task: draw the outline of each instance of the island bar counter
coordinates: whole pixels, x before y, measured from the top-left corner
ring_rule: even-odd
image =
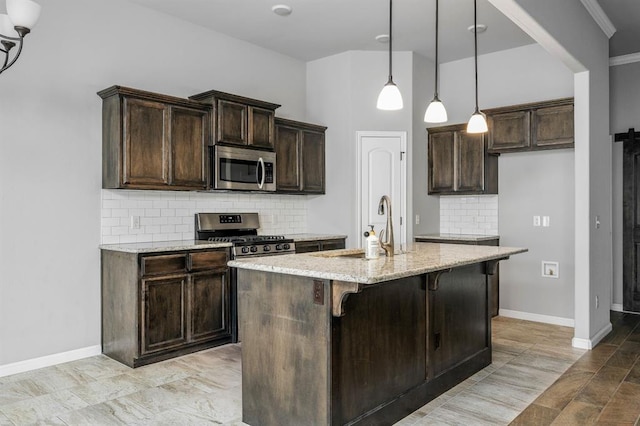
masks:
[[[229,262],[229,266],[238,268],[238,296],[242,358],[243,422],[253,426],[294,425],[393,424],[491,363],[491,336],[488,282],[487,276],[495,272],[499,261],[527,250],[518,248],[421,243],[415,243],[407,252],[373,260],[360,258],[361,250],[347,250],[267,257]]]

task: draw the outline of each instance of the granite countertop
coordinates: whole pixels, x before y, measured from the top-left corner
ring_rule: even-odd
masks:
[[[182,250],[194,250],[214,248],[220,248],[231,247],[232,243],[226,243],[202,241],[195,240],[190,240],[161,241],[155,242],[132,243],[114,244],[105,244],[99,246],[99,249],[132,253],[147,253]]]
[[[295,242],[300,241],[313,241],[335,239],[346,239],[347,235],[326,234],[304,233],[298,234],[285,234],[285,238],[293,239]]]
[[[499,238],[499,235],[488,235],[466,234],[460,234],[440,233],[435,234],[415,235],[414,238],[422,238],[435,239],[446,240],[469,241],[487,241],[497,239]]]
[[[241,269],[248,269],[325,279],[371,284],[485,261],[505,258],[518,253],[527,252],[526,248],[428,243],[415,243],[407,247],[406,251],[389,258],[382,255],[379,259],[371,260],[355,257],[364,251],[357,249],[335,250],[330,251],[263,257],[230,261],[229,266]]]

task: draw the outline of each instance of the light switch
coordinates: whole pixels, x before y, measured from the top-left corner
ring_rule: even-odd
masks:
[[[543,216],[542,225],[544,227],[549,227],[550,225],[550,217],[548,216]]]
[[[533,226],[535,227],[539,227],[541,224],[541,220],[540,216],[533,216]]]

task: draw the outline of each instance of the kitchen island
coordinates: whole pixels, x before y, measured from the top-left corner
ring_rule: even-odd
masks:
[[[487,277],[495,272],[499,261],[527,250],[518,248],[416,243],[405,252],[373,260],[364,260],[360,250],[339,250],[231,261],[228,266],[238,268],[238,293],[242,358],[243,422],[252,425],[308,424],[319,425],[364,424],[392,424],[491,363],[491,334]]]

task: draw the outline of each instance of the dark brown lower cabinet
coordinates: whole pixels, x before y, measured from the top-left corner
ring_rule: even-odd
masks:
[[[242,421],[249,425],[392,425],[491,363],[491,321],[488,312],[488,289],[485,271],[492,268],[489,261],[368,285],[238,268],[239,309],[243,312],[240,323],[242,338]],[[313,295],[319,293],[325,296],[321,304]]]
[[[449,239],[438,237],[419,236],[415,238],[415,242],[429,242],[434,243],[457,244],[474,245],[497,246],[499,245],[499,237],[493,237],[489,239],[485,239],[479,240],[475,238],[464,240],[459,238]],[[498,316],[499,310],[499,290],[500,282],[499,271],[497,268],[493,273],[488,275],[490,294],[490,301],[489,310],[491,313],[492,317]]]
[[[226,266],[229,256],[228,248],[152,254],[102,250],[102,353],[131,367],[139,366],[233,341],[232,330],[231,293],[228,267]]]
[[[316,240],[310,241],[296,241],[296,253],[302,253],[322,251],[327,250],[331,250],[344,249],[346,245],[344,237],[339,239]]]

